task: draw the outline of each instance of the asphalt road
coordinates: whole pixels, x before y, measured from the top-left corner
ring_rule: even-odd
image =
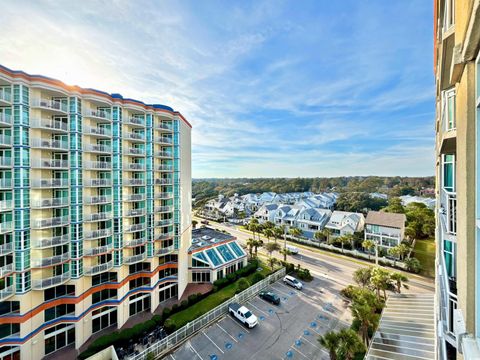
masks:
[[[333,280],[344,286],[354,283],[352,279],[354,271],[360,268],[373,265],[372,264],[358,259],[352,259],[346,256],[339,255],[316,249],[311,249],[305,246],[294,243],[286,242],[300,249],[299,255],[292,255],[288,256],[288,261],[309,269],[312,274],[317,277]],[[404,273],[409,277],[409,289],[401,291],[408,293],[435,293],[434,280],[409,273]],[[246,245],[246,241],[253,236],[243,230],[239,230],[235,225],[228,224],[226,225],[213,222],[210,222],[210,227],[216,228],[227,231],[237,238],[241,245]],[[273,256],[279,259],[283,260],[283,255],[274,251]],[[258,249],[260,255],[267,256],[268,254],[263,248]],[[284,240],[277,240],[282,246]],[[261,240],[268,241],[263,236]],[[200,223],[202,219],[196,218]]]

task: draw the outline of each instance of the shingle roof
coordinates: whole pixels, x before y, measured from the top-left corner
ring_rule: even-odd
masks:
[[[366,222],[367,224],[371,224],[390,227],[399,228],[403,228],[405,225],[406,218],[405,214],[389,213],[385,212],[369,211],[367,215]]]

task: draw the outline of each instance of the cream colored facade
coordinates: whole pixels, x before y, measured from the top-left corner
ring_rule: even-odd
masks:
[[[163,301],[181,296],[188,282],[188,250],[191,240],[191,127],[181,114],[166,106],[151,105],[94,90],[68,86],[58,81],[0,67],[0,301],[0,358],[40,359],[67,346],[77,349],[94,334],[106,328],[120,328],[133,316],[143,311],[154,312]]]
[[[478,116],[478,89],[479,83],[478,55],[480,40],[480,0],[442,0],[435,2],[435,33],[434,46],[436,90],[436,158],[437,198],[437,336],[437,351],[439,359],[474,358],[479,355],[478,350],[477,339],[480,334],[478,284],[478,266],[480,258],[477,254],[479,214],[477,213],[479,189],[477,176],[478,142],[477,130]]]

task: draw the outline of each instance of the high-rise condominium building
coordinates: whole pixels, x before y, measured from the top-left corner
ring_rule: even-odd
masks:
[[[188,281],[188,251],[191,241],[191,127],[181,114],[166,106],[152,105],[95,90],[66,85],[57,80],[0,67],[0,359],[38,359],[68,346],[78,348],[94,334],[108,327],[119,328],[138,313],[155,310],[162,301],[182,295]]]
[[[454,359],[461,353],[465,359],[478,359],[480,346],[480,168],[480,112],[480,67],[479,63],[480,29],[480,0],[435,0],[434,33],[434,61],[436,85],[436,166],[437,190],[437,345],[439,359]]]

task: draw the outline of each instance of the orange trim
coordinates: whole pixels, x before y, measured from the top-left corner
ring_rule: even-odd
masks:
[[[18,72],[10,71],[6,68],[0,67],[0,73],[2,73],[13,78],[20,78],[30,82],[33,81],[38,81],[48,85],[55,86],[69,92],[77,92],[83,95],[89,94],[102,97],[112,102],[119,102],[123,104],[132,104],[144,108],[144,109],[160,113],[162,112],[177,116],[180,118],[192,129],[192,126],[179,111],[171,111],[164,109],[157,109],[152,106],[126,99],[114,98],[110,95],[97,90],[83,88],[76,85],[68,85],[59,80],[47,78],[39,75],[31,75],[21,71]]]
[[[72,298],[63,298],[47,302],[40,305],[33,309],[29,312],[21,316],[0,317],[0,324],[13,323],[23,323],[37,315],[39,313],[47,309],[58,305],[67,304],[78,304],[93,293],[106,289],[118,289],[125,285],[128,281],[143,277],[149,277],[151,278],[161,270],[172,268],[177,268],[178,264],[165,264],[157,267],[153,272],[146,274],[141,272],[136,274],[129,275],[118,284],[105,284],[93,287],[82,294],[78,297]]]

